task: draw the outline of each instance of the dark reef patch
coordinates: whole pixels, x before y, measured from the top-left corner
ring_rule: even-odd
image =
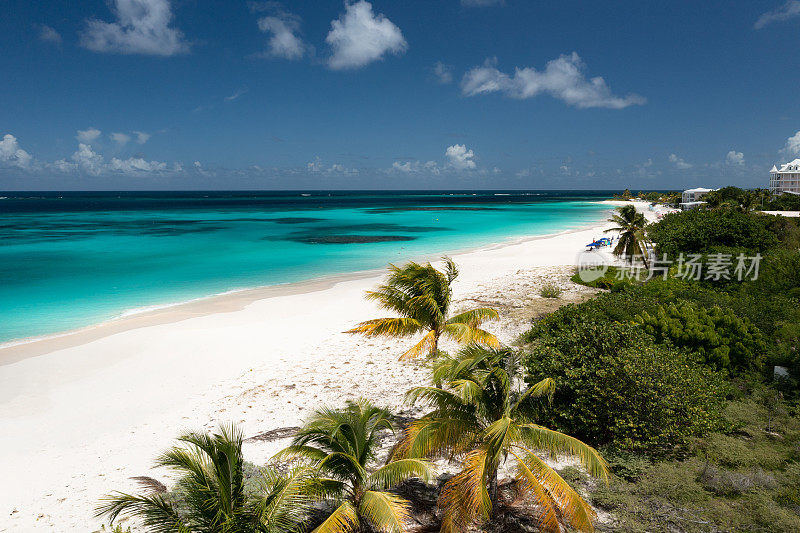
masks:
[[[299,242],[309,244],[341,244],[364,243],[371,243],[415,240],[418,237],[399,235],[324,235],[322,236],[312,236],[296,237],[288,239],[295,242]]]
[[[497,210],[493,207],[458,206],[408,206],[406,207],[381,207],[368,209],[369,212],[374,213],[387,213],[405,211],[474,211]]]
[[[320,222],[326,220],[322,218],[306,217],[282,217],[278,218],[272,218],[267,220],[280,224],[296,224],[309,223]]]

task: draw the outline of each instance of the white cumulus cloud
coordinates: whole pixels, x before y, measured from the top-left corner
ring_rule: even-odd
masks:
[[[102,154],[94,151],[91,145],[84,143],[79,143],[78,150],[72,154],[70,160],[61,159],[51,163],[50,167],[63,172],[77,172],[94,176],[98,176],[115,173],[120,174],[140,175],[146,173],[163,173],[169,171],[168,165],[162,162],[154,161],[148,161],[141,157],[133,157],[126,159],[113,158],[107,163]],[[182,166],[176,163],[173,167],[172,172],[182,172]]]
[[[123,160],[116,158],[112,158],[106,169],[113,172],[132,173],[162,172],[167,170],[167,164],[162,162],[154,161],[147,161],[140,157],[134,157]]]
[[[741,166],[745,165],[745,160],[743,152],[739,152],[732,150],[727,153],[726,159],[726,163],[730,165]]]
[[[393,170],[405,173],[414,173],[427,172],[436,175],[440,175],[440,169],[438,163],[435,161],[428,161],[424,163],[417,161],[409,161],[403,162],[395,161],[392,166],[392,170]]]
[[[144,144],[150,139],[151,135],[151,134],[145,132],[137,131],[133,131],[132,133],[137,136],[136,137],[136,142],[139,144]]]
[[[669,157],[669,161],[675,165],[675,167],[681,170],[685,170],[691,168],[692,168],[692,164],[686,162],[685,160],[673,153]]]
[[[118,21],[110,23],[94,19],[87,21],[87,26],[81,36],[81,45],[94,52],[170,56],[188,52],[189,45],[181,31],[170,26],[173,16],[169,0],[113,0],[113,10]]]
[[[387,53],[400,54],[404,52],[408,46],[400,29],[382,14],[374,14],[371,3],[362,0],[354,3],[345,2],[345,12],[338,19],[331,22],[331,29],[326,38],[326,42],[331,46],[332,54],[328,61],[328,67],[335,70],[359,68],[380,59]]]
[[[40,28],[39,37],[42,41],[49,42],[58,45],[62,45],[62,38],[58,31],[51,27],[47,25],[42,25]]]
[[[124,145],[128,143],[131,139],[131,137],[124,133],[116,132],[110,134],[110,138],[116,143],[120,145]]]
[[[788,138],[784,147],[781,151],[786,154],[791,156],[795,156],[800,155],[800,130],[796,134],[789,138]]]
[[[307,169],[311,172],[319,172],[323,170],[323,165],[320,158],[318,156],[312,161],[307,163]]]
[[[80,143],[77,151],[72,155],[72,159],[79,170],[91,175],[97,175],[101,174],[104,168],[104,160],[103,156],[93,151],[91,146],[84,143]]]
[[[468,170],[476,168],[476,164],[473,159],[475,155],[472,149],[468,150],[464,144],[455,144],[447,148],[445,154],[449,161],[449,164],[454,168],[458,170]]]
[[[439,61],[434,64],[433,68],[433,72],[437,82],[441,84],[450,84],[453,80],[453,67],[445,64]]]
[[[268,43],[268,48],[266,55],[290,60],[294,60],[302,58],[306,51],[307,46],[298,35],[301,20],[298,16],[280,10],[273,16],[264,17],[258,20],[258,27],[262,32],[271,34]]]
[[[0,142],[0,162],[5,166],[14,166],[23,169],[29,169],[33,158],[28,152],[21,148],[16,137],[10,134],[5,134]]]
[[[100,136],[102,132],[95,128],[91,127],[85,130],[77,130],[76,138],[79,142],[87,144],[95,140]]]
[[[562,55],[558,58],[547,63],[544,70],[540,71],[530,67],[516,68],[513,76],[500,71],[495,67],[496,60],[487,60],[483,66],[475,67],[465,74],[461,84],[463,94],[467,96],[499,92],[513,98],[522,99],[532,98],[544,93],[548,94],[578,108],[601,108],[620,109],[633,105],[643,105],[647,100],[639,95],[632,94],[622,97],[613,95],[609,87],[602,77],[595,77],[587,80],[584,74],[585,65],[576,52],[570,55]]]
[[[785,21],[796,17],[800,17],[800,0],[790,0],[781,6],[773,10],[766,12],[759,17],[754,25],[755,29],[761,29],[772,23]]]

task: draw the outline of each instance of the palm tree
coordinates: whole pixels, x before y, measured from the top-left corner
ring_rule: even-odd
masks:
[[[156,459],[156,466],[168,468],[180,474],[173,493],[134,495],[118,492],[106,496],[96,510],[96,517],[108,515],[112,524],[120,515],[139,518],[147,531],[155,533],[281,533],[299,530],[306,519],[316,489],[312,469],[297,467],[284,476],[273,469],[264,469],[256,491],[246,490],[241,449],[242,433],[232,426],[222,427],[217,434],[188,433],[178,438],[185,445],[174,447]]]
[[[616,256],[624,256],[631,262],[637,257],[641,257],[644,263],[645,268],[649,268],[647,259],[648,253],[644,231],[646,224],[646,219],[644,215],[636,210],[634,206],[627,205],[617,208],[617,213],[608,220],[617,225],[604,231],[607,232],[619,232],[618,242],[613,251]]]
[[[481,343],[490,346],[500,346],[495,336],[480,328],[484,322],[498,318],[497,310],[489,308],[473,309],[448,318],[452,302],[451,285],[458,275],[457,267],[451,259],[445,257],[445,271],[441,272],[429,264],[423,265],[411,262],[401,268],[391,264],[387,280],[374,291],[368,291],[366,297],[377,302],[381,308],[396,312],[400,317],[375,319],[363,322],[347,332],[373,336],[406,337],[426,333],[420,341],[402,355],[400,359],[436,356],[440,337],[445,336],[460,343]]]
[[[444,357],[434,369],[434,381],[446,383],[444,388],[420,387],[410,390],[407,397],[412,403],[422,401],[433,407],[432,411],[408,425],[393,456],[401,460],[408,457],[443,457],[460,460],[462,469],[444,485],[439,501],[442,518],[441,532],[462,531],[490,517],[497,502],[498,468],[507,461],[512,461],[518,489],[539,505],[541,528],[559,532],[564,525],[583,531],[592,531],[594,514],[591,508],[538,454],[543,452],[553,457],[560,453],[576,456],[592,475],[608,481],[608,465],[596,450],[577,439],[534,423],[530,398],[552,396],[555,384],[549,377],[524,390],[519,387],[518,356],[508,349],[493,349],[472,345],[460,351],[456,357]]]
[[[292,459],[315,470],[317,485],[323,488],[328,500],[336,506],[324,522],[315,529],[315,533],[330,533],[357,532],[370,527],[381,532],[396,533],[403,531],[410,516],[410,503],[387,490],[401,482],[413,478],[429,481],[432,475],[428,462],[418,459],[405,459],[387,464],[370,473],[367,468],[374,460],[379,447],[379,433],[383,430],[394,430],[389,412],[362,399],[357,402],[348,402],[346,408],[339,410],[324,408],[316,412],[297,433],[291,445],[276,455],[274,459]]]

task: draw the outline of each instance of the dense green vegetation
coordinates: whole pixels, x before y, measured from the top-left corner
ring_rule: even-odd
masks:
[[[699,254],[705,261],[717,253],[732,254],[732,272],[737,254],[762,255],[757,279],[746,275],[744,281],[680,278],[674,265],[667,279],[655,278],[646,282],[619,281],[614,271],[588,284],[613,290],[583,304],[564,307],[534,324],[524,337],[526,379],[533,382],[546,373],[558,386],[551,405],[540,406],[546,423],[601,448],[615,475],[609,486],[593,485],[579,470],[565,469],[561,474],[586,491],[592,504],[614,516],[602,529],[633,531],[800,531],[800,419],[798,409],[800,366],[800,257],[797,221],[754,213],[732,189],[723,189],[711,199],[709,208],[673,214],[646,228],[646,235],[658,255]],[[788,367],[789,375],[783,379],[772,376],[775,364]]]
[[[658,342],[685,348],[698,355],[708,364],[720,369],[732,369],[737,371],[751,369],[759,369],[766,347],[760,331],[752,325],[748,319],[736,316],[732,309],[717,306],[707,309],[690,302],[683,302],[678,304],[673,303],[666,306],[662,306],[652,315],[645,311],[638,318],[637,322],[644,327],[644,331],[653,337]]]

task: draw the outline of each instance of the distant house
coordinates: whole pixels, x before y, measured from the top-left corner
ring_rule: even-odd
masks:
[[[683,191],[682,196],[682,200],[680,204],[681,209],[690,209],[706,203],[700,199],[715,189],[701,188],[695,188]]]
[[[781,165],[780,170],[774,165],[770,172],[770,176],[769,189],[771,193],[778,194],[788,193],[797,195],[800,194],[800,158]]]

